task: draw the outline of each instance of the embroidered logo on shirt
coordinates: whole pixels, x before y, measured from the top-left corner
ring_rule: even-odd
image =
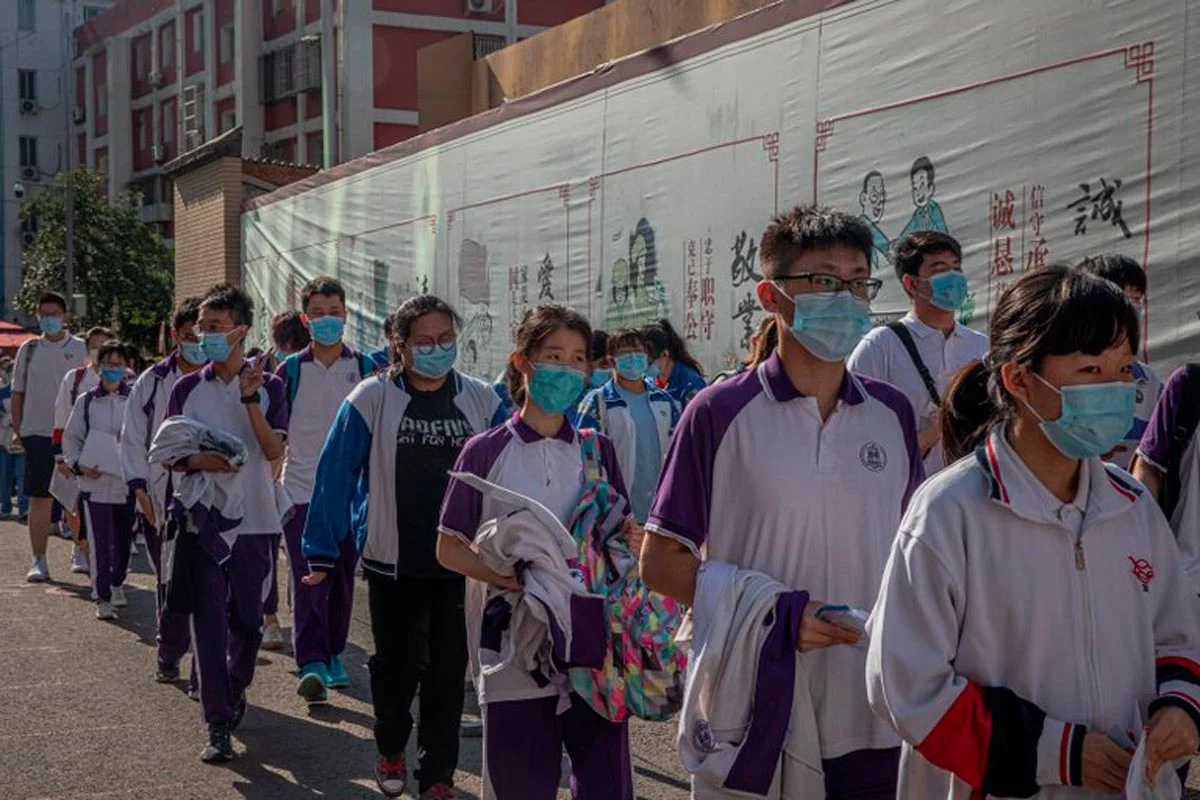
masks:
[[[715,752],[717,748],[717,744],[715,736],[709,723],[706,719],[701,718],[696,720],[693,729],[692,738],[694,747],[699,751],[708,753]]]
[[[881,472],[886,468],[887,462],[887,455],[882,446],[875,442],[869,442],[860,449],[860,460],[863,466],[869,470],[875,472]]]
[[[351,384],[355,384],[359,381],[358,373],[352,371],[346,373],[346,381]]]
[[[1140,583],[1144,592],[1148,592],[1151,582],[1155,576],[1155,572],[1153,567],[1149,561],[1143,558],[1136,558],[1129,554],[1128,558],[1132,566],[1131,572],[1136,580]]]

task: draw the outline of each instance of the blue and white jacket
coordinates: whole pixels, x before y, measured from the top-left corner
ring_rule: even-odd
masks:
[[[577,428],[593,428],[607,435],[612,441],[615,447],[620,468],[628,486],[636,485],[639,479],[636,473],[637,433],[635,424],[627,403],[618,390],[614,379],[585,395],[579,406]],[[668,450],[671,436],[680,416],[680,405],[664,390],[655,388],[651,382],[647,381],[648,396],[657,427],[660,451],[664,458]]]
[[[352,526],[365,569],[395,578],[399,546],[395,499],[395,465],[397,436],[410,399],[402,374],[382,372],[360,382],[341,405],[320,454],[308,515],[302,538],[302,550],[312,570],[331,570],[337,558],[343,537]],[[488,384],[455,371],[449,377],[455,384],[454,401],[476,433],[483,432],[505,420],[501,401]]]
[[[706,388],[707,383],[702,375],[687,364],[677,361],[672,368],[670,376],[662,387],[681,407],[685,407],[697,393]]]

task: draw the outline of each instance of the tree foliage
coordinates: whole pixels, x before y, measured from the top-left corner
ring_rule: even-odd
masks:
[[[139,218],[139,195],[127,192],[111,203],[106,196],[104,175],[80,169],[72,171],[74,205],[75,293],[87,296],[87,310],[74,326],[78,331],[98,324],[116,329],[119,337],[151,352],[155,347],[160,322],[170,317],[173,292],[173,254],[161,237]],[[24,253],[23,281],[16,305],[29,314],[36,313],[38,295],[47,290],[65,292],[67,173],[59,173],[42,192],[22,204],[21,221],[33,218],[38,221],[38,235]]]

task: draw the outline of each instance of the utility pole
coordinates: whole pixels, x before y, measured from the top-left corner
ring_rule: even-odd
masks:
[[[505,20],[507,45],[511,46],[517,42],[518,38],[518,0],[504,0],[505,4]]]
[[[322,87],[323,166],[327,170],[335,165],[339,150],[337,140],[338,136],[336,120],[337,72],[334,51],[334,33],[332,0],[320,0],[320,40]]]
[[[71,159],[72,115],[68,101],[69,88],[71,84],[71,62],[70,55],[73,51],[72,29],[74,2],[69,5],[59,0],[63,7],[64,55],[64,69],[61,81],[60,103],[63,110],[64,132],[62,165],[66,168],[65,213],[65,248],[64,287],[68,302],[74,313],[75,299],[74,285],[75,257],[74,224],[75,210]]]

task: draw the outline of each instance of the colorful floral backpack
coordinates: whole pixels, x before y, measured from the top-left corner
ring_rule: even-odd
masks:
[[[671,599],[648,590],[640,576],[638,560],[620,532],[629,507],[605,479],[600,461],[595,430],[579,431],[585,466],[585,488],[567,527],[580,549],[579,567],[590,592],[606,597],[610,647],[602,669],[570,668],[569,675],[571,686],[599,715],[616,722],[633,716],[652,721],[665,720],[681,708],[686,668],[686,651],[675,644],[675,636],[683,617],[683,607]]]

